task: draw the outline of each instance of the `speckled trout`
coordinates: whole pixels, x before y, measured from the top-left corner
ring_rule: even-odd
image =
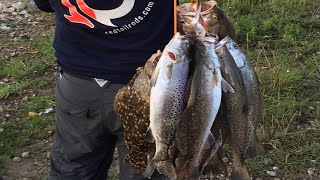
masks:
[[[232,87],[222,78],[219,60],[215,52],[215,45],[216,39],[212,37],[208,37],[204,38],[195,38],[192,68],[193,67],[190,88],[190,93],[186,109],[183,113],[181,120],[177,128],[175,142],[180,153],[182,154],[183,158],[180,169],[178,169],[179,175],[179,179],[199,179],[200,160],[200,156],[206,142],[211,145],[217,144],[221,144],[221,139],[218,143],[212,135],[210,130],[213,124],[220,106],[222,93],[222,89],[233,91]],[[218,147],[211,150],[217,151]],[[211,158],[212,154],[207,157]]]
[[[170,179],[176,179],[176,175],[174,167],[168,154],[168,150],[173,141],[176,127],[180,120],[182,112],[185,108],[185,92],[188,80],[190,59],[189,56],[190,43],[188,38],[177,33],[165,48],[153,74],[151,80],[150,109],[150,125],[146,137],[149,142],[155,141],[156,147],[155,155],[150,161],[143,175],[150,178],[156,168],[160,174],[164,174]]]
[[[237,44],[228,36],[222,40],[220,44],[225,44],[225,45],[233,58],[237,66],[240,70],[243,81],[245,86],[245,90],[247,95],[248,111],[248,123],[252,123],[254,127],[256,129],[261,121],[262,117],[263,109],[263,103],[260,91],[258,78],[253,68],[243,52]],[[258,140],[256,135],[256,131],[254,130],[252,133],[251,141],[250,141],[246,151],[246,158],[252,158],[258,155],[264,154],[265,150],[261,144]]]
[[[223,77],[234,87],[235,93],[224,93],[222,99],[222,107],[221,105],[223,119],[228,123],[233,154],[234,166],[232,173],[232,179],[246,180],[250,179],[248,172],[244,163],[245,158],[246,148],[251,139],[250,130],[252,133],[252,125],[249,124],[247,118],[248,106],[245,88],[245,86],[241,77],[241,73],[238,68],[231,55],[225,46],[217,46],[216,51],[219,57],[221,65],[221,72]]]

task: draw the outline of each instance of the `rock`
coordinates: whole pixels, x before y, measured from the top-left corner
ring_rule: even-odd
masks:
[[[0,10],[1,12],[4,8],[4,5],[1,1],[0,3]]]
[[[0,26],[0,30],[3,31],[9,31],[12,29],[5,24],[1,24]]]
[[[47,152],[46,155],[47,159],[50,159],[50,152]]]
[[[274,177],[278,174],[274,171],[267,171],[266,174],[270,176]]]
[[[23,152],[21,155],[22,158],[26,158],[30,157],[30,153],[28,152]]]
[[[47,114],[53,111],[53,108],[49,108],[45,109],[44,115],[45,114]]]
[[[223,157],[222,159],[224,163],[230,162],[229,161],[227,157]]]
[[[5,130],[3,128],[0,128],[0,133],[1,133]]]
[[[15,11],[15,8],[11,7],[10,8],[6,8],[2,10],[3,12],[7,13],[11,13]]]
[[[274,171],[278,171],[279,169],[279,168],[275,166],[272,168]]]
[[[26,102],[27,100],[28,102],[28,96],[24,96],[22,99],[22,101]]]
[[[13,161],[17,162],[21,162],[21,158],[19,157],[15,157],[14,156]]]
[[[34,118],[39,115],[37,114],[39,113],[33,112],[29,112],[28,115],[30,118]]]
[[[17,14],[22,15],[28,14],[27,13],[27,11],[25,10],[23,10]]]
[[[310,159],[311,163],[315,164],[317,161],[315,160],[311,160]]]
[[[15,12],[10,13],[15,16],[18,15],[18,14],[19,13]]]
[[[19,12],[25,9],[25,5],[21,2],[16,2],[18,3],[13,3],[12,6],[12,8],[16,9],[14,10],[18,12]]]
[[[314,168],[310,168],[307,170],[308,174],[308,175],[312,176],[310,175],[314,175],[315,168],[314,170]]]
[[[263,178],[257,178],[254,180],[263,180]]]

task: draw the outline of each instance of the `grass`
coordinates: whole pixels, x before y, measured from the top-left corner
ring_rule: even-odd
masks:
[[[307,0],[226,0],[218,1],[219,5],[231,18],[236,27],[239,44],[255,68],[261,84],[261,89],[265,102],[265,110],[263,119],[258,130],[259,137],[269,152],[263,157],[258,157],[247,162],[251,174],[255,177],[266,177],[266,171],[275,166],[279,167],[278,176],[287,179],[294,179],[300,174],[307,174],[308,169],[315,168],[315,173],[320,173],[320,94],[319,90],[320,84],[320,54],[320,19],[313,16],[316,7],[320,5],[317,1]],[[48,36],[39,36],[40,33],[33,33],[32,40],[20,40],[12,42],[5,39],[0,39],[0,44],[5,42],[9,46],[22,46],[35,53],[30,54],[26,53],[19,54],[8,61],[0,57],[0,79],[8,77],[11,83],[0,87],[0,103],[7,103],[20,99],[25,96],[29,96],[28,101],[16,104],[16,109],[8,111],[12,115],[0,124],[4,130],[0,135],[0,176],[4,173],[5,165],[9,158],[18,154],[27,146],[38,140],[50,137],[49,131],[53,131],[53,114],[32,118],[28,118],[28,112],[40,112],[49,107],[54,107],[54,99],[52,89],[52,78],[44,72],[52,70],[55,64],[52,47],[52,33]],[[46,88],[50,89],[33,97],[28,90],[39,91]],[[43,179],[40,175],[37,179]]]

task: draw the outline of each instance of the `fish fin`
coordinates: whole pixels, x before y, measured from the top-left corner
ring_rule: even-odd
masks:
[[[168,161],[159,161],[157,167],[158,172],[161,174],[165,175],[171,180],[175,180],[177,179],[177,175],[176,174],[175,169],[172,163]]]
[[[211,159],[216,153],[222,145],[222,134],[220,130],[220,134],[218,139],[216,140],[211,132],[210,134],[209,134],[206,140],[204,147],[205,148],[209,149],[210,152],[208,156],[203,159],[204,161],[201,166],[200,173],[202,173],[204,168],[209,162]]]
[[[172,72],[173,64],[172,63],[168,65],[166,69],[166,75],[168,79],[169,80],[170,80],[172,76]]]
[[[227,93],[228,91],[232,93],[235,93],[235,91],[231,85],[223,78],[222,77],[222,82],[221,83],[223,92]]]
[[[218,80],[218,78],[215,68],[212,73],[213,73],[213,75],[212,82],[214,87],[217,86]]]
[[[150,80],[150,87],[151,87],[155,86],[156,82],[157,81],[160,70],[160,69],[159,65],[157,65],[155,70],[154,71]]]
[[[249,146],[252,140],[253,134],[255,129],[253,124],[251,120],[248,120],[247,128],[246,133],[246,137],[245,139],[243,153],[244,151],[243,157],[244,155],[243,159],[246,159],[246,154]]]
[[[150,143],[154,143],[155,140],[154,139],[151,128],[149,126],[146,132],[145,138],[145,142],[146,141]]]
[[[145,170],[142,175],[145,177],[150,179],[155,170],[157,166],[155,162],[155,159],[152,159],[147,166]]]
[[[256,156],[265,154],[265,150],[264,148],[257,138],[254,126],[252,122],[250,120],[248,123],[248,128],[246,136],[249,136],[245,138],[247,139],[245,146],[244,153],[246,159],[250,159],[256,157]],[[250,142],[247,142],[248,141]]]

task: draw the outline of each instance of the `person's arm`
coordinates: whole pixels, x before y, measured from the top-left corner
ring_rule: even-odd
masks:
[[[36,5],[41,11],[48,12],[54,12],[54,11],[51,6],[49,2],[49,0],[34,0],[34,1]]]

